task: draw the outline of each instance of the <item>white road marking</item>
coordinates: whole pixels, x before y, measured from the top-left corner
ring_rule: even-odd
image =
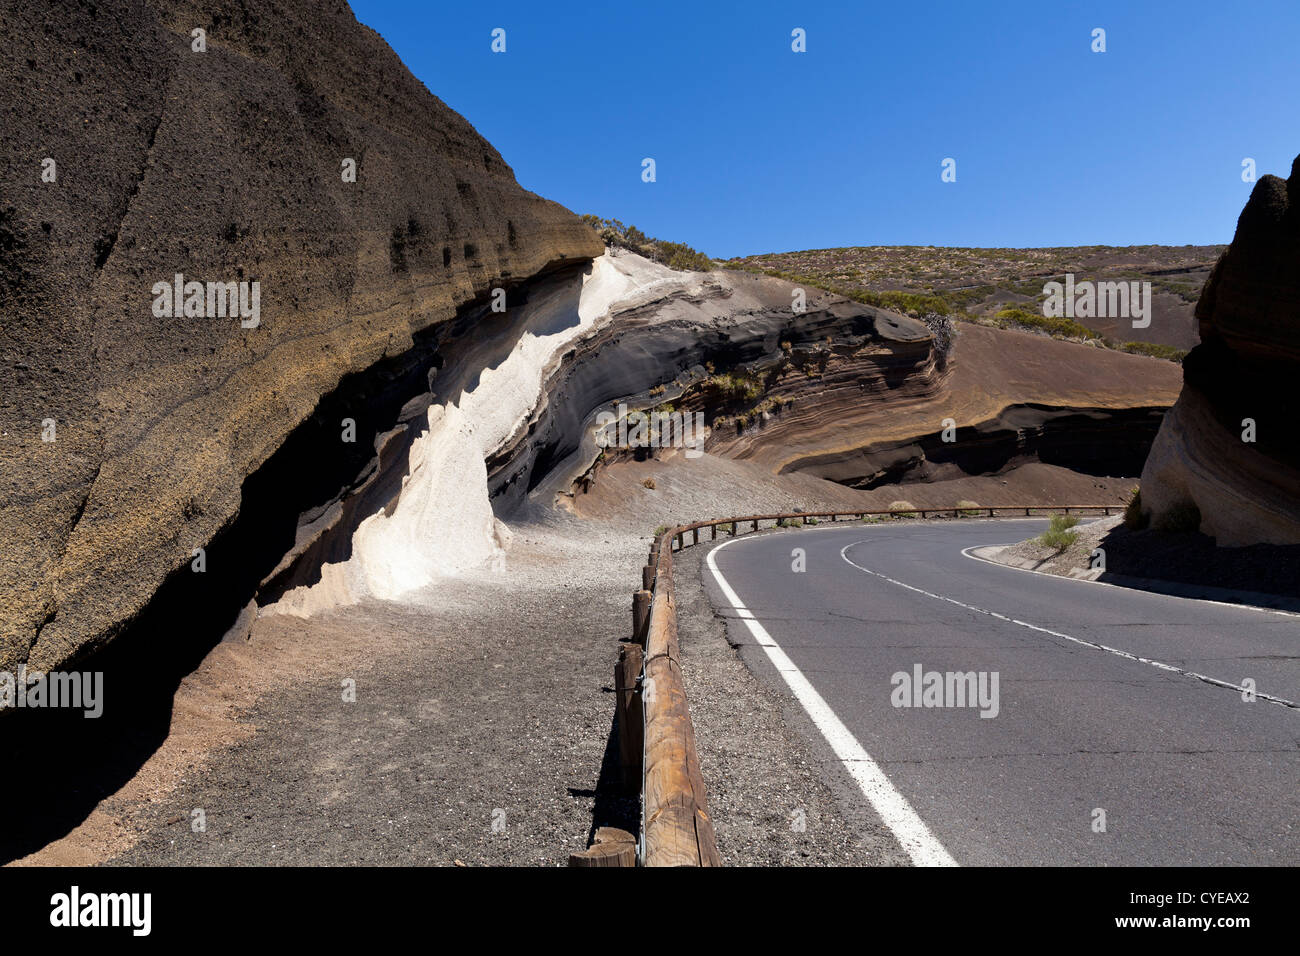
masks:
[[[718,569],[715,559],[716,553],[739,538],[717,546],[708,553],[706,562],[722,593],[776,668],[871,805],[917,866],[957,866],[956,862],[822,697],[761,624],[745,606]]]
[[[859,570],[914,592],[1035,631],[1063,639],[1090,648],[1107,652],[1123,658],[1189,677],[1200,681],[1245,693],[1247,689],[1242,685],[1201,674],[1105,645],[1058,632],[910,585],[860,565],[848,558],[846,552],[855,545],[866,543],[865,539],[844,546],[840,552],[842,559]],[[1292,708],[1300,708],[1299,703],[1254,690],[1256,698]]]
[[[1046,572],[999,562],[972,553],[984,547],[995,547],[985,545],[975,545],[962,550],[961,554],[966,558],[1010,570],[1029,574],[1046,575],[1056,579],[1103,587],[1116,588],[1130,592],[1138,589],[1122,584],[1092,579],[1050,574]],[[1217,600],[1213,598],[1186,596],[1158,591],[1143,591],[1148,594],[1180,601],[1194,601],[1234,609],[1294,618],[1300,618],[1300,614],[1291,611],[1251,604]],[[1001,545],[996,547],[1008,547],[1011,545]]]

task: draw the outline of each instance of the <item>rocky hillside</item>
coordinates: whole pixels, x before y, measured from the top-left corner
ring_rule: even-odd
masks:
[[[1192,314],[1200,290],[1223,246],[1100,246],[1016,249],[897,246],[838,248],[748,256],[727,262],[728,267],[752,269],[807,282],[889,307],[917,311],[937,311],[982,324],[1017,326],[1041,317],[1044,284],[1072,273],[1078,281],[1150,281],[1153,300],[1150,326],[1134,329],[1131,322],[1096,316],[1076,320],[1086,331],[1119,347],[1176,357],[1198,343],[1197,324]]]
[[[115,0],[49,6],[0,0],[0,76],[15,95],[5,98],[0,204],[0,669],[53,667],[132,624],[153,595],[166,593],[168,611],[147,622],[150,640],[168,640],[221,624],[207,612],[214,595],[244,595],[293,543],[294,527],[270,523],[280,509],[296,514],[365,468],[388,405],[404,401],[432,346],[428,334],[489,293],[604,251],[592,231],[564,209],[520,188],[498,152],[411,75],[376,33],[360,25],[342,0],[215,0],[203,3]],[[241,283],[246,311],[237,318],[204,286],[177,311],[160,287],[178,275],[202,283]],[[191,570],[201,547],[204,573]]]
[[[1183,388],[1177,402],[1165,419],[1141,477],[1142,516],[1156,527],[1201,531],[1223,546],[1300,544],[1300,429],[1294,407],[1296,374],[1300,366],[1300,160],[1298,156],[1287,179],[1267,175],[1258,181],[1240,217],[1233,242],[1214,267],[1196,309],[1201,342],[1185,359]]]

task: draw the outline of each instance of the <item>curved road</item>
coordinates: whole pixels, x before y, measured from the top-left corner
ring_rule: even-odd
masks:
[[[1030,864],[1144,865],[1300,863],[1300,709],[1275,701],[1300,702],[1300,617],[1035,574],[977,560],[964,550],[1024,540],[1046,527],[1042,519],[955,522],[833,526],[726,540],[710,549],[703,564],[707,589],[749,667],[799,701],[827,764],[826,774],[848,799],[869,802],[917,863],[973,865]],[[919,665],[924,689],[930,671],[984,677],[984,705],[959,706],[967,679],[946,678],[929,699],[948,706],[900,706]],[[1244,680],[1254,680],[1256,700],[1243,700]],[[800,548],[807,570],[796,571]]]

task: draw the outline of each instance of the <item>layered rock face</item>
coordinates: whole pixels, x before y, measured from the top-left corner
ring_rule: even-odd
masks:
[[[776,279],[741,272],[679,273],[630,253],[612,250],[591,264],[534,282],[511,296],[504,315],[471,309],[433,336],[427,386],[409,392],[392,428],[377,441],[378,459],[345,496],[302,515],[293,547],[256,590],[261,613],[308,614],[372,598],[420,603],[435,595],[439,579],[481,564],[508,565],[509,522],[550,520],[556,505],[582,514],[614,464],[651,457],[676,461],[687,484],[700,476],[695,459],[744,461],[750,477],[797,472],[810,483],[826,477],[848,485],[994,474],[1040,460],[1100,475],[1136,475],[1164,410],[1177,396],[1178,368],[1171,363],[993,329],[964,327],[951,354],[943,328]],[[659,417],[657,441],[629,438],[644,409]],[[950,418],[958,441],[946,443],[939,434]]]
[[[131,623],[162,584],[184,574],[216,586],[249,558],[240,548],[213,545],[248,512],[249,480],[322,407],[330,412],[282,463],[274,493],[319,481],[311,462],[366,460],[378,429],[368,398],[411,373],[427,333],[491,290],[602,254],[603,247],[590,230],[564,209],[521,189],[498,152],[411,76],[388,46],[336,0],[223,0],[201,4],[116,0],[60,7],[1,0],[0,71],[13,95],[5,99],[0,208],[0,669],[56,667]],[[257,282],[258,307],[252,316],[216,316],[211,294],[170,316],[157,287],[178,275],[186,281],[240,283],[247,303]],[[353,403],[337,397],[346,381],[364,382]],[[202,547],[208,579],[189,568]]]
[[[525,500],[544,506],[582,492],[614,458],[654,456],[654,449],[600,451],[592,436],[599,415],[655,407],[703,415],[708,427],[703,449],[710,456],[747,461],[772,474],[798,473],[861,487],[899,481],[932,481],[972,474],[995,474],[1030,461],[1042,461],[1097,475],[1137,475],[1164,412],[1178,396],[1179,368],[1170,362],[1065,343],[1036,335],[963,325],[950,353],[939,347],[925,323],[810,289],[803,312],[792,311],[792,283],[737,271],[656,276],[643,261],[631,270],[637,287],[611,305],[610,316],[554,364],[535,411],[489,461],[489,484],[499,513]],[[950,420],[957,440],[947,443],[942,433]],[[612,259],[617,269],[636,256]]]
[[[1300,543],[1300,424],[1294,410],[1295,377],[1300,370],[1300,157],[1296,158],[1288,180],[1269,175],[1260,179],[1239,219],[1233,242],[1217,263],[1196,306],[1202,342],[1185,360],[1183,392],[1163,423],[1143,472],[1141,486],[1143,510],[1155,527],[1195,524],[1221,546]]]

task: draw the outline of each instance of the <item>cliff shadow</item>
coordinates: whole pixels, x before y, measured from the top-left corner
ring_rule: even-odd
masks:
[[[1135,530],[1119,525],[1101,538],[1099,544],[1106,554],[1106,570],[1096,580],[1131,588],[1183,597],[1197,597],[1205,589],[1216,589],[1213,599],[1300,612],[1300,545],[1254,545],[1236,548],[1218,547],[1213,539],[1198,532],[1167,532],[1150,529]]]

